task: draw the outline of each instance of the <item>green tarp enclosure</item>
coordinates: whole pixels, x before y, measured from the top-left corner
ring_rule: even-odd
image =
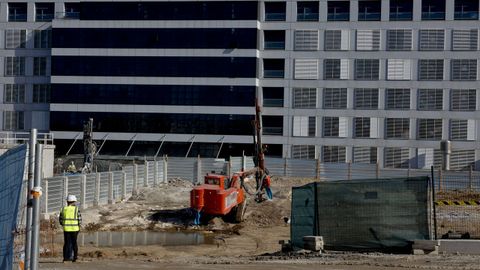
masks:
[[[430,239],[430,229],[431,221],[429,183],[429,177],[414,177],[410,178],[349,180],[313,183],[292,189],[291,239],[294,246],[303,248],[303,236],[312,235],[323,236],[326,248],[340,250],[374,250],[406,248],[416,239]]]

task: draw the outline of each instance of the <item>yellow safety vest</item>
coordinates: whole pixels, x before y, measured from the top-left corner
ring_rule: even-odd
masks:
[[[73,206],[66,206],[62,208],[61,215],[63,223],[63,230],[66,232],[75,232],[80,230],[79,224],[78,213],[78,208],[79,207],[71,205]]]

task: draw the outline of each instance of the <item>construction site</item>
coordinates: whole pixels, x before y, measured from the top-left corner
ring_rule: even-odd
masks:
[[[37,171],[41,171],[45,145],[37,144],[35,172],[29,171],[24,190],[30,186],[29,181],[36,180],[27,200],[20,199],[13,245],[13,266],[23,269],[48,269],[247,269],[260,267],[268,269],[480,269],[477,262],[480,257],[480,220],[480,175],[473,171],[452,171],[433,168],[429,170],[381,169],[374,165],[328,164],[313,160],[270,158],[265,156],[261,136],[260,110],[257,105],[254,144],[255,156],[232,157],[228,160],[213,158],[145,157],[119,161],[95,156],[97,147],[92,139],[93,119],[84,122],[84,159],[69,158],[59,174],[40,179]],[[66,205],[65,198],[73,198],[82,216],[77,242],[79,247],[78,257],[71,262],[61,260],[64,241],[58,215]],[[25,252],[25,237],[33,239],[31,253]],[[20,150],[5,153],[5,161]],[[8,173],[12,162],[2,161]],[[448,162],[448,143],[445,144],[445,158]],[[32,207],[35,214],[30,218],[28,212]],[[38,136],[32,132],[32,139]]]

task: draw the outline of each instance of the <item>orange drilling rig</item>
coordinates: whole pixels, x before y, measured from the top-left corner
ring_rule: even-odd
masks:
[[[271,199],[270,182],[270,177],[265,167],[264,156],[265,148],[262,144],[262,129],[261,110],[257,99],[256,102],[256,109],[255,120],[253,121],[255,154],[254,161],[256,167],[250,170],[238,172],[234,173],[230,179],[228,175],[214,174],[206,174],[203,184],[195,187],[191,190],[190,197],[191,208],[196,212],[195,224],[200,224],[200,217],[224,216],[228,221],[241,222],[246,209],[246,193],[254,195],[257,202],[263,201],[263,190],[265,189],[269,198]],[[255,175],[257,189],[255,193],[250,193],[244,183],[245,178],[251,175]]]

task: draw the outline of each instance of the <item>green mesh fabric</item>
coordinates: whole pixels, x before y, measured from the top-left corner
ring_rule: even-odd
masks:
[[[415,239],[429,239],[430,214],[429,209],[429,177],[416,177],[414,178],[349,180],[311,183],[305,186],[292,188],[292,211],[291,236],[293,244],[298,247],[303,247],[302,237],[306,235],[314,235],[323,236],[326,247],[330,249],[345,250],[367,249],[371,250],[405,248]]]

